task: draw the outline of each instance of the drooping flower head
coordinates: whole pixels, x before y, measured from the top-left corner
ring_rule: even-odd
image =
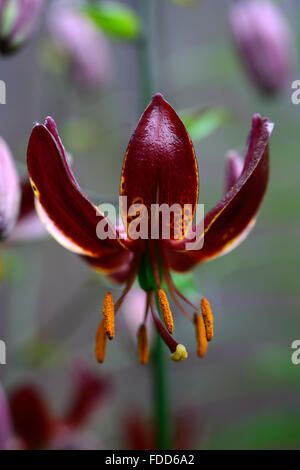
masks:
[[[232,5],[230,11],[230,24],[234,40],[246,68],[251,78],[258,88],[265,94],[272,95],[279,93],[286,86],[295,62],[295,49],[290,28],[284,15],[278,7],[268,0],[241,0]]]
[[[223,255],[232,249],[242,240],[252,227],[267,186],[269,167],[268,142],[273,126],[267,119],[263,119],[258,115],[253,116],[252,125],[242,169],[232,160],[229,165],[225,196],[198,224],[192,225],[198,198],[198,172],[195,154],[191,140],[183,124],[173,109],[158,93],[144,112],[131,138],[126,152],[122,170],[120,191],[122,216],[125,230],[119,226],[114,227],[107,218],[82,192],[69,166],[65,151],[52,118],[47,118],[44,125],[37,124],[32,131],[28,147],[28,167],[33,189],[36,196],[39,215],[49,231],[59,243],[81,256],[94,268],[105,273],[117,282],[125,283],[125,289],[116,303],[110,291],[104,298],[103,319],[99,325],[96,337],[96,356],[99,362],[104,361],[107,338],[113,339],[115,335],[115,316],[137,277],[145,293],[144,319],[138,328],[139,357],[144,364],[148,345],[146,319],[151,315],[156,329],[172,353],[171,358],[175,361],[181,361],[187,358],[187,349],[173,338],[174,322],[167,295],[164,289],[166,285],[174,302],[195,327],[198,346],[198,356],[204,357],[208,343],[213,338],[213,319],[209,302],[203,297],[200,306],[196,306],[185,297],[173,283],[171,270],[186,272],[199,263]],[[168,213],[168,220],[163,217],[165,208],[173,208]]]
[[[40,13],[44,0],[0,0],[0,52],[3,54],[9,54],[14,52],[20,48],[27,40],[30,36],[33,30]]]

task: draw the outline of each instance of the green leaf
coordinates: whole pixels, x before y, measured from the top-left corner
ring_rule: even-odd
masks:
[[[84,14],[86,14],[100,30],[111,36],[118,38],[132,40],[138,38],[142,30],[140,21],[138,17],[132,9],[127,6],[114,2],[113,3],[107,2],[102,2],[99,4],[91,5],[86,5],[83,9]]]
[[[172,276],[174,283],[179,290],[191,300],[197,299],[200,295],[196,285],[195,282],[194,276],[192,272],[186,273],[178,273],[174,272],[173,271]]]
[[[39,340],[33,340],[32,343],[25,347],[20,355],[22,362],[27,366],[34,367],[38,367],[49,368],[56,367],[61,364],[64,357],[63,350],[61,345],[57,343]]]
[[[299,447],[299,420],[300,416],[298,410],[291,412],[279,412],[275,410],[271,413],[261,413],[246,421],[240,424],[230,425],[224,429],[218,430],[208,443],[206,448],[219,450],[228,449],[240,450],[279,449],[294,449]]]
[[[190,6],[196,3],[196,0],[169,0],[173,3],[177,4],[181,6]]]
[[[10,283],[18,283],[22,281],[25,273],[25,268],[22,257],[20,257],[16,252],[6,250],[6,251],[2,252],[0,262],[0,279]]]
[[[221,108],[207,108],[209,109],[202,110],[198,112],[184,111],[179,114],[186,127],[191,137],[194,141],[203,139],[213,133],[216,129],[230,120],[230,116],[229,112]]]

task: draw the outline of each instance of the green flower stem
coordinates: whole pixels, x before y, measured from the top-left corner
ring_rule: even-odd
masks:
[[[137,0],[139,13],[143,28],[142,34],[138,41],[139,81],[140,79],[140,113],[142,113],[150,101],[152,96],[157,90],[157,74],[156,63],[157,65],[156,55],[155,38],[156,40],[155,27],[157,19],[156,16],[156,12],[157,0]]]
[[[168,362],[169,360],[166,355],[166,349],[161,337],[157,334],[153,360],[154,385],[155,408],[157,428],[157,444],[159,450],[166,450],[171,448],[171,420],[169,378]],[[156,295],[157,308],[161,316],[159,303]]]
[[[143,25],[143,33],[138,42],[138,55],[139,69],[140,91],[140,113],[142,113],[150,101],[152,96],[157,91],[157,71],[156,67],[157,61],[155,55],[157,48],[155,45],[156,34],[155,27],[157,20],[156,10],[157,4],[157,0],[138,0],[137,4],[141,21]],[[170,405],[170,391],[168,385],[168,368],[165,345],[157,333],[156,343],[153,358],[154,393],[156,422],[157,426],[157,445],[159,450],[165,450],[169,448],[171,444]],[[160,308],[156,291],[156,300],[158,312],[161,316]],[[149,263],[148,270],[153,278],[151,265]]]

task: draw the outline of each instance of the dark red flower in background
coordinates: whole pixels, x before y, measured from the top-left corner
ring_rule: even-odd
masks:
[[[42,393],[38,386],[31,384],[24,384],[14,389],[9,398],[9,411],[11,416],[12,428],[21,448],[29,449],[64,448],[72,447],[73,436],[86,425],[88,420],[101,404],[108,390],[109,385],[107,381],[83,367],[76,368],[76,374],[73,393],[69,404],[65,412],[59,416],[52,410],[50,405]]]

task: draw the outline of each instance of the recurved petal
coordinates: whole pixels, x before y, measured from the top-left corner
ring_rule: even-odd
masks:
[[[81,255],[97,258],[118,253],[121,260],[124,249],[119,243],[115,235],[115,230],[107,220],[107,228],[111,235],[103,241],[99,239],[96,232],[97,224],[102,220],[106,220],[103,214],[87,198],[81,191],[70,168],[63,146],[57,132],[55,123],[52,118],[47,118],[45,125],[36,125],[33,130],[29,141],[27,163],[32,186],[39,203],[41,219],[46,223],[46,227],[55,238],[68,249]]]
[[[170,267],[179,271],[185,271],[191,268],[197,263],[209,260],[227,253],[241,242],[249,232],[254,224],[255,216],[263,199],[267,186],[269,171],[269,158],[268,141],[274,125],[266,118],[262,119],[259,115],[253,115],[252,127],[249,137],[244,167],[241,176],[233,187],[228,191],[223,199],[204,217],[204,232],[196,229],[199,227],[193,227],[193,232],[197,234],[193,240],[185,240],[178,244],[166,245],[165,249]],[[186,242],[193,242],[201,240],[204,235],[204,243],[202,249],[195,249],[186,250]]]
[[[18,215],[20,198],[20,186],[18,174],[9,148],[4,140],[0,137],[0,239],[8,236],[12,230],[15,224]]]
[[[166,204],[170,207],[174,204],[183,207],[186,203],[192,207],[185,225],[187,230],[191,224],[198,197],[198,172],[196,159],[192,143],[184,125],[174,110],[164,99],[161,94],[156,94],[142,116],[132,136],[128,146],[123,165],[120,192],[121,196],[127,196],[127,207],[139,204],[145,204],[150,215],[151,204]],[[124,223],[128,221],[126,213],[122,207],[122,216]]]
[[[64,419],[65,424],[66,424],[72,428],[79,428],[84,425],[91,415],[96,411],[98,406],[100,406],[110,387],[110,385],[107,379],[96,374],[87,368],[84,364],[79,364],[74,371],[74,379],[73,396],[71,400]]]

